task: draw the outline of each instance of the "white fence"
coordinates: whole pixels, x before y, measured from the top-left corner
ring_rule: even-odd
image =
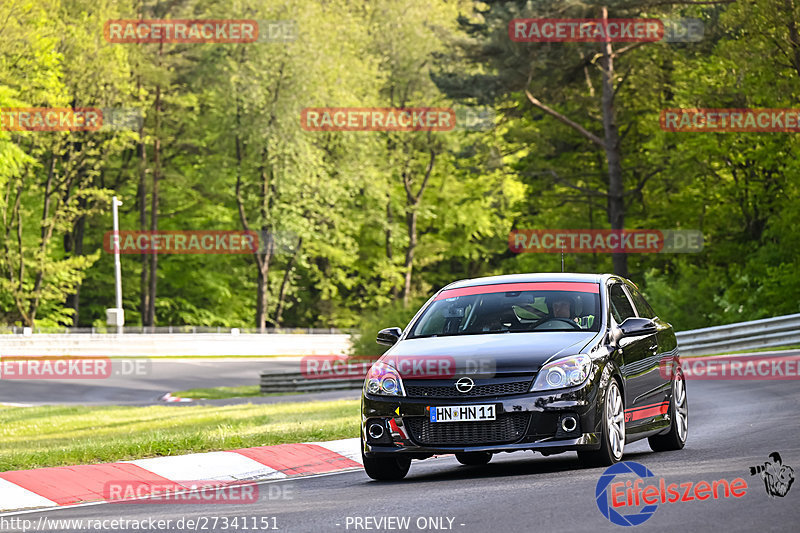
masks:
[[[185,334],[101,334],[73,333],[66,334],[0,335],[0,356],[147,356],[151,357],[175,356],[287,355],[292,356],[342,354],[348,353],[350,348],[350,336],[346,334],[225,334],[207,333]]]
[[[170,356],[287,355],[291,356],[347,354],[350,349],[350,335],[342,333],[234,333],[140,333],[108,334],[86,333],[54,334],[39,333],[30,335],[12,334],[0,334],[0,356],[35,356],[39,355],[54,356]],[[676,334],[681,354],[696,355],[800,344],[800,313],[772,318],[679,332]]]

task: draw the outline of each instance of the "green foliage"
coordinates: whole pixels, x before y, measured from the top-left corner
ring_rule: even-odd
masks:
[[[684,329],[800,311],[800,231],[800,137],[785,133],[673,133],[659,128],[659,112],[666,107],[795,107],[800,95],[800,43],[792,42],[800,4],[767,0],[703,5],[604,2],[367,0],[244,1],[25,0],[0,4],[0,107],[83,106],[134,108],[143,113],[143,129],[92,132],[0,132],[0,323],[99,326],[114,301],[113,256],[102,249],[104,235],[110,228],[110,196],[121,198],[120,229],[149,229],[155,170],[160,172],[157,218],[159,230],[242,229],[271,232],[281,243],[269,260],[251,255],[159,255],[156,325],[252,326],[256,320],[256,288],[264,281],[266,325],[358,328],[354,354],[381,353],[373,338],[380,328],[404,324],[432,292],[456,279],[506,273],[562,270],[559,254],[512,254],[506,245],[509,230],[526,228],[607,228],[608,175],[604,153],[576,131],[532,105],[524,90],[597,135],[602,135],[600,49],[596,43],[515,43],[508,38],[508,20],[517,17],[597,17],[605,4],[613,17],[698,17],[706,24],[704,39],[697,43],[617,45],[615,107],[620,128],[626,228],[701,229],[706,248],[699,254],[630,254],[629,273],[667,319]],[[490,104],[498,113],[491,131],[413,132],[311,132],[301,129],[300,113],[304,107],[446,107]],[[138,17],[153,18],[232,18],[295,21],[299,38],[286,43],[198,44],[110,44],[102,36],[105,20]],[[123,304],[128,325],[141,324],[142,257],[122,256]],[[566,255],[566,271],[610,272],[612,258],[599,254]],[[423,179],[433,151],[430,179]]]
[[[357,329],[351,336],[351,356],[365,356],[382,355],[389,347],[377,344],[376,340],[377,334],[380,330],[390,327],[399,327],[404,330],[425,300],[417,300],[404,307],[401,302],[395,302],[383,308],[363,311]]]

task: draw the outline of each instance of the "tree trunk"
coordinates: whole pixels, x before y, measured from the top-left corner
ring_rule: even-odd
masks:
[[[391,205],[391,192],[387,192],[386,217],[385,244],[386,256],[390,265],[393,263],[393,250],[391,241],[393,232],[394,217]],[[397,301],[398,295],[398,288],[396,284],[392,283],[391,291],[392,299]]]
[[[256,326],[262,333],[266,325],[266,316],[268,307],[268,267],[264,268],[263,264],[259,264],[257,279],[257,291],[256,314]]]
[[[607,200],[606,212],[608,221],[612,229],[620,231],[624,229],[625,215],[624,190],[619,129],[615,114],[614,56],[624,52],[613,52],[611,41],[607,38],[603,46],[602,71],[602,85],[601,106],[604,135],[602,139],[579,124],[541,102],[526,89],[525,94],[532,104],[575,130],[603,150],[608,168],[608,188],[606,193],[598,193],[604,195]],[[628,278],[627,254],[618,252],[612,254],[612,258],[614,273]],[[602,15],[605,22],[608,18],[607,7],[603,7]],[[589,85],[590,93],[595,91]]]
[[[274,241],[268,224],[262,224],[257,245],[253,251],[253,256],[258,269],[257,276],[257,291],[255,325],[261,331],[265,329],[268,307],[268,275],[274,247]],[[236,132],[234,139],[235,154],[237,162],[237,177],[235,189],[235,193],[240,222],[244,231],[252,231],[248,222],[242,191],[242,169],[244,157],[244,147],[240,134],[240,111],[238,94],[236,100]],[[270,203],[268,198],[270,177],[265,165],[261,167],[261,205],[260,209],[262,220],[268,220],[270,208]]]
[[[267,226],[262,226],[261,235],[261,239],[266,241],[258,250],[254,251],[254,254],[258,268],[257,285],[256,326],[259,330],[263,331],[266,325],[268,310],[268,298],[269,294],[268,277],[272,255],[274,250],[274,241],[272,237],[272,233],[268,231]]]
[[[272,203],[271,192],[272,181],[274,177],[272,168],[267,158],[268,152],[265,146],[262,155],[262,162],[260,168],[260,181],[261,185],[260,196],[261,203],[260,210],[260,216],[263,223],[261,227],[261,238],[266,241],[266,248],[263,254],[255,256],[259,267],[256,321],[258,329],[263,330],[266,326],[268,311],[268,298],[269,294],[268,277],[274,246],[273,228],[270,224]]]
[[[413,268],[413,262],[418,239],[417,228],[418,209],[433,169],[436,153],[432,148],[429,153],[429,161],[423,178],[418,191],[415,194],[412,189],[412,180],[410,175],[405,170],[402,174],[403,182],[406,193],[406,218],[407,234],[409,238],[409,243],[406,252],[404,265],[405,275],[403,295],[403,303],[404,307],[408,306],[410,298],[411,284]]]
[[[789,45],[791,49],[790,61],[798,76],[800,76],[800,34],[798,31],[796,20],[794,17],[794,0],[784,0],[784,5],[788,31],[789,35]]]
[[[157,84],[154,103],[154,138],[152,183],[151,204],[151,220],[150,229],[154,234],[158,229],[159,203],[159,182],[161,177],[160,156],[161,145],[160,140],[161,98],[161,86]],[[155,311],[155,306],[157,295],[157,279],[158,253],[151,251],[150,256],[150,271],[148,305],[148,321],[151,326],[155,327],[157,323]],[[160,66],[161,62],[160,58],[163,52],[163,42],[159,44],[159,58],[158,65]]]
[[[10,217],[6,217],[7,213],[4,210],[4,222],[6,229],[6,238],[4,242],[8,243],[9,231],[14,222],[16,226],[16,235],[18,270],[17,283],[14,279],[14,265],[9,265],[9,277],[12,282],[16,284],[14,295],[15,304],[23,325],[32,327],[32,323],[29,319],[22,295],[24,289],[25,269],[23,242],[23,221],[21,209],[21,201],[24,184],[23,178],[19,178],[16,188],[14,205]],[[11,187],[11,180],[9,180],[9,187],[6,198],[10,197]],[[8,207],[8,201],[6,200],[4,207]],[[8,251],[8,245],[4,246]]]
[[[277,305],[274,322],[276,327],[280,327],[282,320],[282,316],[284,305],[286,292],[291,278],[291,274],[297,257],[299,254],[302,244],[302,237],[299,237],[296,247],[287,265],[281,285]]]
[[[20,212],[20,207],[23,184],[22,177],[17,180],[8,179],[4,200],[0,205],[2,212],[2,221],[4,230],[3,243],[3,253],[8,260],[7,267],[4,272],[13,288],[12,293],[19,317],[23,318],[23,323],[28,324],[24,321],[25,309],[20,295],[23,287],[24,265],[22,243],[22,220]],[[17,228],[16,237],[17,235],[18,254],[16,258],[18,265],[11,263],[11,230],[16,222]],[[10,215],[8,209],[12,202],[10,202],[12,190],[15,190],[15,197]],[[17,282],[15,270],[18,266],[19,272],[19,282]]]
[[[158,183],[161,177],[160,159],[161,145],[159,125],[161,110],[161,86],[156,86],[155,110],[155,137],[153,140],[153,169],[152,192],[150,198],[150,229],[154,234],[158,229]],[[147,316],[149,324],[155,327],[156,323],[156,292],[158,288],[158,254],[151,250],[150,255],[150,293],[148,296]]]
[[[277,192],[274,182],[275,178],[275,170],[269,156],[269,143],[257,143],[252,146],[260,146],[261,150],[258,177],[254,182],[259,184],[258,192],[253,191],[252,198],[260,204],[257,208],[258,214],[256,223],[260,229],[259,238],[259,246],[252,253],[258,269],[257,276],[256,314],[255,319],[257,328],[263,331],[268,320],[269,272],[274,251],[274,231],[277,223],[272,210]],[[251,231],[242,190],[242,179],[245,172],[244,162],[247,158],[248,141],[240,136],[243,128],[241,126],[242,106],[239,91],[234,83],[234,98],[236,125],[234,136],[236,162],[236,199],[239,216],[242,227],[245,231]],[[273,104],[278,101],[281,89],[283,66],[279,70],[278,81],[271,99]],[[276,120],[274,110],[264,127],[268,131]],[[245,64],[247,47],[241,47],[240,63]]]
[[[409,239],[409,243],[406,252],[404,265],[405,273],[405,277],[403,295],[403,305],[408,307],[410,295],[414,256],[417,243],[417,204],[410,206],[410,211],[406,214],[407,231]]]
[[[83,242],[85,231],[86,216],[80,216],[76,222],[68,243],[66,243],[65,250],[73,256],[83,256]],[[66,305],[74,310],[72,323],[73,327],[79,327],[80,307],[80,292],[82,283],[77,283],[75,292],[67,297]],[[87,203],[85,198],[80,198],[79,205],[81,210],[85,210]]]
[[[614,104],[615,99],[613,52],[610,40],[607,39],[604,46],[603,70],[602,75],[602,93],[601,102],[604,132],[604,147],[608,168],[608,186],[607,209],[608,219],[612,230],[623,230],[625,213],[619,133]],[[612,253],[612,258],[614,273],[623,277],[628,278],[627,255],[623,252]],[[603,20],[607,20],[607,8],[603,7]]]
[[[139,138],[137,147],[139,160],[139,179],[137,189],[137,200],[139,215],[139,231],[145,231],[147,227],[147,214],[146,210],[147,200],[147,187],[146,183],[147,167],[147,154],[145,141],[144,124],[143,119],[139,127]],[[140,255],[141,270],[140,275],[140,313],[143,326],[150,326],[148,319],[149,302],[148,263],[148,254],[143,251]],[[141,77],[137,77],[137,92],[141,95]]]
[[[50,153],[50,162],[44,194],[43,208],[41,221],[40,238],[40,253],[44,254],[51,237],[54,226],[52,221],[48,221],[50,214],[50,206],[51,198],[53,194],[53,184],[55,173],[56,156],[54,152]],[[28,325],[32,328],[35,324],[35,320],[40,299],[39,294],[44,276],[44,270],[41,265],[36,274],[32,295],[33,293],[33,297],[29,303],[28,314]],[[19,259],[23,262],[22,253]],[[19,280],[22,281],[22,275]]]

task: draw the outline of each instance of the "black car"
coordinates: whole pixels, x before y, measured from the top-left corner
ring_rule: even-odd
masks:
[[[441,289],[416,314],[404,332],[396,327],[380,331],[377,342],[393,346],[369,369],[363,389],[361,431],[363,462],[367,474],[376,480],[401,479],[407,474],[412,459],[424,459],[436,454],[453,454],[464,465],[487,464],[494,453],[531,450],[547,455],[576,450],[582,462],[595,466],[611,465],[622,458],[625,444],[647,437],[652,450],[678,450],[684,447],[688,430],[688,408],[684,378],[681,372],[676,339],[672,326],[657,316],[633,283],[613,275],[563,274],[524,274],[457,281]]]

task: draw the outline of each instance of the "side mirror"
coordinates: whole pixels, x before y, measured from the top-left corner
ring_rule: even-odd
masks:
[[[654,321],[648,318],[632,317],[626,319],[612,335],[617,341],[624,337],[628,337],[648,335],[656,333],[657,327]]]
[[[391,346],[395,344],[399,339],[402,334],[401,328],[397,327],[389,327],[391,328],[386,328],[380,331],[377,336],[376,342],[382,345]]]

